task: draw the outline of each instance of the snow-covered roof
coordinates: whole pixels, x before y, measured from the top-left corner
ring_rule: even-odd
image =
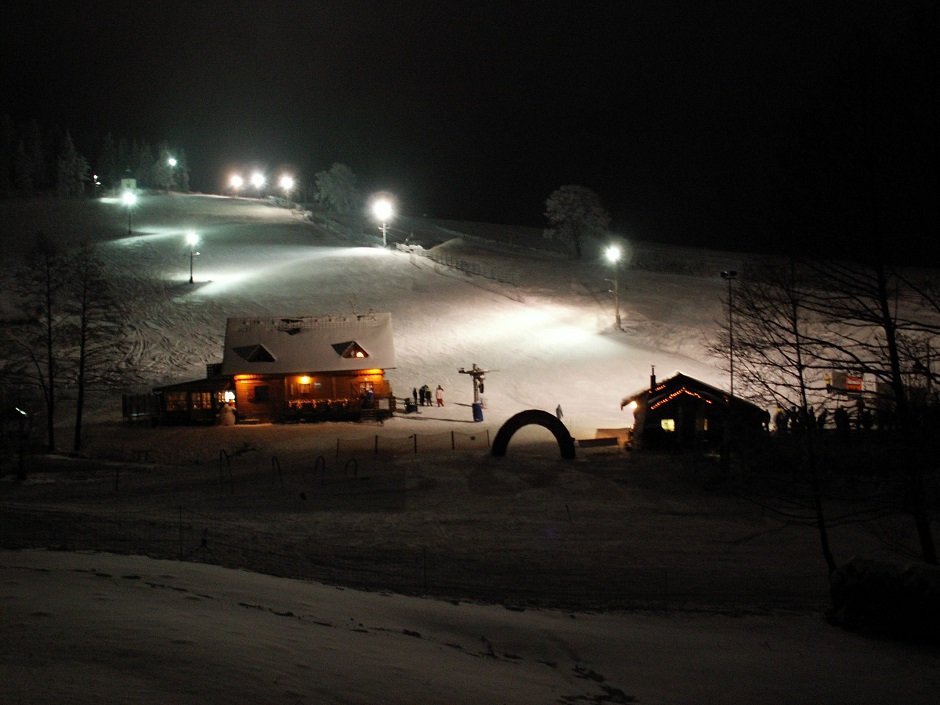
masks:
[[[678,370],[671,376],[656,382],[655,389],[646,388],[634,394],[624,397],[621,401],[621,409],[632,402],[645,403],[651,407],[661,400],[676,396],[676,392],[684,392],[687,388],[694,391],[694,395],[708,400],[708,403],[715,403],[723,404],[729,399],[733,405],[751,407],[756,410],[761,411],[760,407],[739,397],[733,397],[727,392],[704,382],[684,374]]]
[[[335,372],[377,368],[388,369],[395,367],[394,347],[390,312],[346,315],[231,318],[227,319],[222,368],[222,374],[279,374]]]

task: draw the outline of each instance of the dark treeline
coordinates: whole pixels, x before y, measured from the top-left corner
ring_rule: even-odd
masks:
[[[171,149],[166,142],[153,144],[143,140],[116,138],[108,132],[97,145],[75,145],[69,130],[44,126],[34,119],[19,125],[7,114],[0,117],[0,195],[5,197],[43,193],[53,193],[65,197],[92,195],[119,187],[122,179],[133,178],[138,188],[189,191],[189,172],[185,152],[182,148]]]

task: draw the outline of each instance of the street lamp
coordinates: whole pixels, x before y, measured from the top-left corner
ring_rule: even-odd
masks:
[[[612,265],[614,269],[614,279],[610,280],[613,286],[613,291],[615,302],[615,323],[618,330],[622,330],[622,325],[619,302],[619,264],[622,254],[621,248],[616,245],[609,245],[605,250],[605,256]]]
[[[734,362],[733,347],[734,343],[733,332],[733,295],[732,282],[737,276],[736,270],[725,270],[720,273],[722,278],[728,282],[728,311],[729,333],[729,360],[730,382],[730,395],[734,397]]]
[[[199,242],[199,237],[195,231],[189,231],[186,236],[187,242],[190,247],[190,270],[189,283],[194,283],[193,270],[194,256],[201,254],[194,249]]]
[[[290,192],[294,189],[295,181],[293,177],[285,174],[280,177],[279,183],[280,187],[285,193],[285,197],[289,197]]]
[[[233,174],[230,179],[230,185],[234,192],[236,196],[244,184],[243,178],[238,174]]]
[[[374,200],[372,206],[373,216],[381,222],[381,228],[383,239],[383,247],[387,247],[387,223],[394,215],[394,206],[389,198],[383,196]]]
[[[260,197],[262,188],[265,184],[266,180],[264,175],[258,171],[254,171],[251,176],[251,183],[255,188],[259,197]]]
[[[128,227],[127,231],[128,235],[132,235],[132,222],[131,218],[132,208],[137,202],[137,196],[133,191],[125,190],[122,194],[122,202],[127,207],[128,217]]]

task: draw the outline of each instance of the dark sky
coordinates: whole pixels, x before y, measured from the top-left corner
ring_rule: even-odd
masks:
[[[575,182],[595,190],[613,217],[613,228],[630,237],[722,247],[832,242],[845,246],[890,237],[914,247],[921,237],[937,237],[940,190],[937,3],[918,0],[834,2],[830,0],[542,1],[506,0],[495,2],[308,0],[301,2],[142,2],[31,2],[3,11],[2,112],[68,129],[93,160],[101,134],[182,144],[189,158],[194,189],[221,191],[228,165],[254,162],[264,166],[295,165],[305,180],[339,160],[353,168],[363,188],[392,190],[410,214],[542,226],[545,198],[558,186]]]

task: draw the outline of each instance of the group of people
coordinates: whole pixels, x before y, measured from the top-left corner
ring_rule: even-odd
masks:
[[[427,406],[433,406],[432,393],[430,386],[426,384],[419,388],[413,388],[412,393],[413,398],[416,405]],[[444,407],[444,391],[442,386],[438,385],[434,391],[433,396],[436,401],[437,407]]]
[[[869,431],[876,425],[881,430],[891,430],[893,418],[888,411],[879,408],[876,415],[867,408],[863,399],[859,397],[855,403],[854,415],[842,405],[835,409],[832,417],[837,435],[844,435],[853,429]],[[797,434],[810,426],[823,431],[827,426],[828,411],[824,408],[818,415],[810,405],[807,409],[801,410],[796,407],[786,410],[778,408],[774,417],[775,428],[777,435]]]

